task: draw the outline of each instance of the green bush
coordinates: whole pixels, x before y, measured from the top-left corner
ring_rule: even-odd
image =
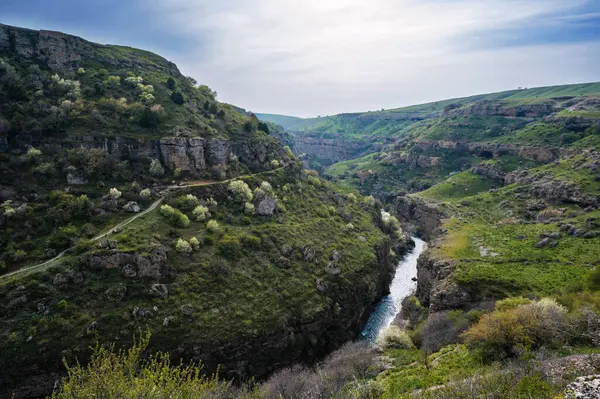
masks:
[[[381,346],[386,349],[413,349],[414,345],[411,339],[406,331],[397,326],[392,325],[383,331],[377,342]]]
[[[190,221],[188,217],[180,211],[170,206],[165,204],[160,207],[160,214],[167,220],[170,225],[181,227],[185,227],[189,225]]]
[[[173,92],[171,96],[171,98],[174,103],[178,105],[183,105],[185,101],[183,94],[180,92]]]
[[[238,238],[234,236],[226,235],[218,242],[217,246],[217,250],[219,254],[226,258],[230,259],[234,259],[238,258],[241,252],[241,246]]]
[[[174,201],[177,207],[185,211],[189,211],[193,210],[200,205],[200,202],[198,198],[192,194],[189,194],[179,197]]]
[[[60,387],[52,394],[51,399],[93,398],[120,398],[124,399],[145,398],[215,398],[252,397],[248,394],[238,391],[229,383],[219,381],[217,375],[203,376],[201,365],[172,365],[169,353],[159,353],[146,357],[150,340],[150,332],[138,340],[134,340],[132,348],[125,350],[115,350],[114,346],[104,346],[97,344],[89,364],[85,367],[78,363],[73,366],[66,365],[67,375]]]
[[[590,288],[596,290],[600,290],[600,266],[597,266],[590,274],[588,280]]]
[[[213,220],[209,220],[207,224],[207,227],[208,231],[215,234],[220,232],[221,230],[220,226],[217,221]]]
[[[229,191],[233,193],[237,202],[248,202],[253,199],[253,195],[251,190],[245,182],[240,180],[236,180],[229,184]]]
[[[513,309],[518,307],[524,305],[532,303],[532,301],[526,298],[522,297],[510,297],[512,298],[507,298],[496,302],[495,309],[497,311],[504,311]]]
[[[208,208],[204,206],[200,205],[199,205],[194,208],[194,209],[192,213],[196,221],[203,221],[210,217],[211,215]]]

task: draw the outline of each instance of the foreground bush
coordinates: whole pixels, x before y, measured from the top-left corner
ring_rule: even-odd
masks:
[[[414,344],[406,331],[397,326],[392,325],[386,329],[378,339],[377,343],[385,349],[410,349],[414,348]]]
[[[219,381],[216,375],[208,376],[202,375],[202,366],[176,366],[171,364],[168,354],[159,353],[146,359],[142,356],[147,350],[150,337],[149,333],[134,343],[132,349],[115,351],[114,347],[107,348],[97,345],[89,364],[84,367],[79,364],[72,367],[66,365],[68,374],[58,389],[50,398],[55,399],[92,398],[119,398],[124,399],[165,398],[257,398],[255,389],[243,390],[234,388],[231,383]]]
[[[567,328],[567,312],[565,308],[550,299],[543,300],[519,306],[508,310],[498,311],[483,316],[479,322],[465,333],[466,341],[471,347],[481,351],[482,355],[487,358],[516,357],[524,352],[544,345],[554,347],[559,345],[567,339],[565,332]]]

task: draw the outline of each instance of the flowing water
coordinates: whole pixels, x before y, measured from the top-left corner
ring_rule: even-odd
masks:
[[[412,280],[417,277],[417,261],[420,255],[426,250],[427,246],[426,242],[414,236],[415,248],[405,256],[398,266],[390,288],[390,294],[382,299],[369,319],[361,334],[360,339],[374,342],[383,330],[390,326],[394,319],[401,309],[401,303],[404,298],[414,294],[418,282]]]

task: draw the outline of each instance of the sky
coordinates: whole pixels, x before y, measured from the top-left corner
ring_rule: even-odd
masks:
[[[38,29],[56,30],[80,36],[95,42],[133,46],[153,51],[176,63],[182,72],[217,91],[219,100],[237,105],[253,112],[274,113],[305,117],[392,108],[457,97],[527,87],[600,81],[600,1],[596,0],[121,0],[1,0],[0,5],[0,23]]]

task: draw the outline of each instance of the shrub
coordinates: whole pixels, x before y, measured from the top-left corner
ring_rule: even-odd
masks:
[[[173,177],[176,179],[179,179],[181,175],[182,171],[180,168],[176,168],[173,173]]]
[[[271,167],[274,169],[279,168],[280,166],[280,164],[278,160],[272,160],[270,163]]]
[[[121,82],[121,77],[119,76],[108,76],[106,80],[107,84],[111,87],[116,87],[120,86]]]
[[[406,331],[397,326],[392,325],[382,332],[382,335],[378,339],[378,344],[386,349],[413,349],[414,345],[411,339]]]
[[[439,312],[430,314],[425,322],[418,332],[421,343],[421,348],[431,352],[436,352],[447,345],[461,342],[462,338],[460,334],[469,328],[469,322],[462,312]]]
[[[227,382],[221,382],[217,376],[205,376],[202,372],[202,365],[172,365],[169,353],[160,353],[150,356],[146,356],[151,335],[148,333],[138,340],[134,339],[134,343],[131,349],[115,351],[114,346],[104,346],[97,343],[90,361],[85,367],[78,363],[71,367],[67,366],[67,377],[63,379],[60,387],[52,394],[51,399],[90,398],[94,397],[101,398],[225,398],[242,397],[242,393]]]
[[[262,242],[261,238],[251,235],[246,235],[242,237],[242,243],[244,247],[256,249],[260,248]]]
[[[272,193],[273,191],[273,189],[270,183],[266,181],[263,181],[260,185],[260,189],[265,192],[268,193]]]
[[[535,346],[545,345],[554,346],[561,344],[565,338],[566,309],[552,300],[548,299],[519,306],[512,309],[501,311],[496,311],[490,314],[482,316],[478,323],[467,331],[465,335],[468,345],[480,351],[485,358],[514,357]]]
[[[418,299],[414,296],[410,296],[405,298],[402,302],[401,312],[400,315],[404,320],[408,320],[410,327],[414,327],[416,326],[427,317],[428,311],[425,307],[422,306]]]
[[[140,194],[139,192],[140,197],[141,197],[145,200],[149,199],[150,198],[152,194],[150,189],[146,188],[146,189],[141,190]]]
[[[208,208],[204,206],[200,205],[198,205],[193,211],[192,213],[196,221],[203,221],[210,217],[211,215]]]
[[[176,81],[171,77],[170,76],[167,80],[167,86],[170,90],[174,90],[176,86]]]
[[[211,209],[216,209],[218,205],[218,202],[212,197],[211,197],[206,201],[206,205]]]
[[[248,202],[246,202],[244,206],[244,213],[247,215],[254,215],[255,211],[255,207],[252,203]]]
[[[200,244],[199,240],[195,237],[191,237],[189,241],[190,244],[193,250],[198,250],[200,246]]]
[[[208,267],[208,270],[211,275],[218,277],[226,277],[231,275],[233,271],[231,267],[228,262],[224,259],[219,257],[215,257],[210,260]]]
[[[237,237],[227,235],[221,239],[217,245],[217,250],[219,254],[226,258],[230,259],[234,259],[238,257],[241,251],[241,246],[239,241]]]
[[[309,184],[310,184],[316,187],[321,187],[322,183],[320,179],[311,175],[309,175],[307,179],[308,179]]]
[[[376,202],[374,196],[370,195],[371,196],[364,197],[362,198],[362,202],[367,205],[370,206],[375,206]]]
[[[229,189],[234,195],[237,201],[242,202],[247,202],[253,200],[253,195],[251,190],[245,182],[240,180],[236,180],[229,184]]]
[[[34,147],[30,147],[24,156],[24,157],[27,161],[32,162],[38,159],[42,154],[42,152]]]
[[[588,283],[591,289],[598,290],[600,290],[600,268],[598,265],[590,274],[588,278]]]
[[[136,87],[143,82],[143,78],[138,76],[136,77],[128,77],[124,80],[130,85]]]
[[[513,297],[511,298],[507,298],[496,302],[495,309],[497,311],[501,311],[510,310],[518,307],[524,305],[532,303],[532,301],[526,298],[522,297]]]
[[[109,195],[112,199],[116,200],[120,198],[122,194],[118,189],[113,187],[109,191]]]
[[[265,191],[260,188],[256,187],[258,188],[255,188],[253,195],[256,203],[258,203],[263,200],[266,196],[267,195]]]
[[[216,220],[209,220],[207,224],[207,229],[212,233],[219,233],[221,229],[220,226]]]
[[[161,177],[163,176],[165,172],[163,167],[158,159],[152,159],[149,170],[149,172],[152,176],[157,177]]]
[[[184,253],[188,254],[192,252],[192,247],[189,242],[186,241],[180,238],[176,241],[175,247],[178,252]]]
[[[173,92],[171,96],[171,98],[174,103],[178,105],[183,105],[185,101],[183,94],[180,92]]]
[[[160,207],[160,212],[163,217],[172,225],[182,227],[186,227],[190,222],[188,217],[180,211],[170,206],[165,204]]]
[[[177,203],[177,206],[185,211],[188,211],[193,210],[200,205],[200,202],[198,198],[192,194],[186,194],[188,195],[178,197],[175,202]]]
[[[348,193],[346,197],[350,202],[355,203],[357,202],[357,196],[355,194],[351,193],[349,195]]]

